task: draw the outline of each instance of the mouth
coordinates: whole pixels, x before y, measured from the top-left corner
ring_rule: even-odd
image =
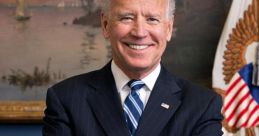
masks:
[[[129,44],[128,47],[130,47],[132,49],[138,50],[142,50],[148,48],[148,45],[141,45],[133,44]]]
[[[128,43],[124,43],[130,48],[136,50],[142,50],[146,49],[150,46],[152,45],[150,44],[138,44]]]

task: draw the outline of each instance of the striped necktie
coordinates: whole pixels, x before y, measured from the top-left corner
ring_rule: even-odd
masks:
[[[123,109],[124,109],[125,116],[128,127],[131,133],[131,136],[134,136],[135,134],[136,129],[137,131],[138,122],[142,113],[143,109],[144,109],[144,105],[140,98],[139,90],[146,84],[140,80],[132,80],[128,82],[128,85],[131,89],[131,91],[125,100]]]

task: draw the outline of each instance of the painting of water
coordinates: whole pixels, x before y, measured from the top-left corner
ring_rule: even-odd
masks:
[[[100,27],[92,25],[84,25],[72,23],[77,19],[86,14],[86,12],[83,8],[77,7],[69,7],[63,8],[42,6],[44,7],[32,7],[29,9],[30,19],[25,21],[18,21],[14,18],[13,13],[16,9],[13,7],[1,7],[0,10],[0,42],[0,91],[2,95],[0,95],[0,100],[41,100],[45,99],[46,91],[49,86],[65,78],[82,73],[88,72],[99,68],[109,60],[109,48],[107,43],[102,36]]]

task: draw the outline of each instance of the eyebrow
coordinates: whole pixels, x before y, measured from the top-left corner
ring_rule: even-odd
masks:
[[[161,18],[161,15],[158,13],[149,13],[151,12],[145,14],[146,17],[156,17]]]
[[[124,13],[120,13],[116,16],[122,17],[127,16],[134,16],[136,14],[129,12],[122,12]]]
[[[148,14],[144,16],[147,17],[152,17],[160,19],[163,18],[159,15],[153,14]]]
[[[136,16],[136,14],[130,11],[123,11],[119,12],[116,16],[119,18],[127,16]],[[162,16],[158,13],[153,13],[147,12],[149,13],[144,13],[144,17],[152,17],[160,19],[162,19]]]

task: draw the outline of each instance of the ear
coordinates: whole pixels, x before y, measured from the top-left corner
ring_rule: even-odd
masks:
[[[103,34],[106,39],[109,39],[108,22],[108,18],[107,14],[106,14],[102,12],[101,13],[101,25]]]
[[[166,37],[168,42],[171,40],[173,29],[174,17],[170,17],[167,25],[168,25],[167,28],[168,29],[167,33],[167,37]]]

